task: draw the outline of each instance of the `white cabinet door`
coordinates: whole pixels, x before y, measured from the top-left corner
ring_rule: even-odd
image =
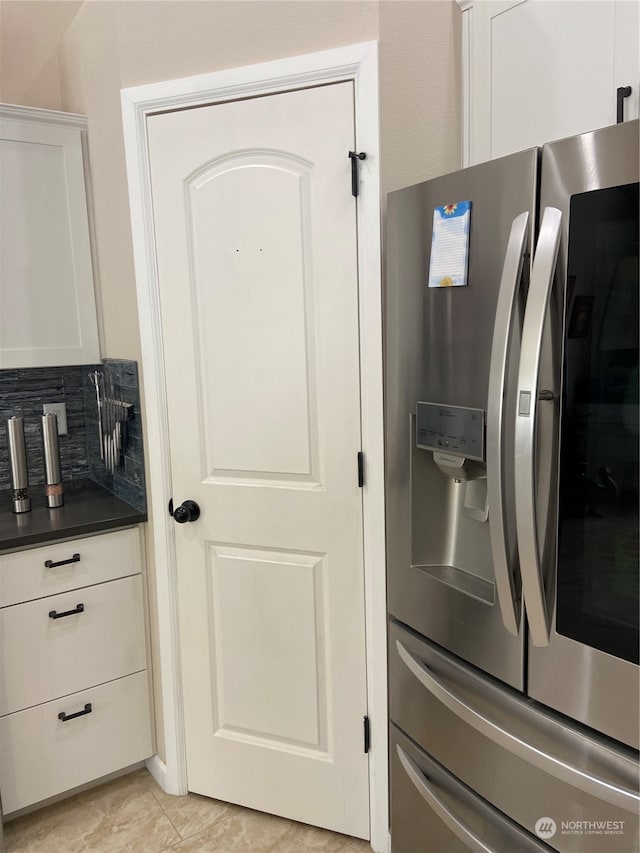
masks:
[[[467,14],[471,15],[469,71],[470,106],[469,163],[476,163],[615,123],[617,87],[632,86],[631,96],[624,100],[624,119],[637,118],[640,71],[638,24],[639,0],[509,0],[505,2],[475,2]]]
[[[24,109],[8,107],[0,110],[0,307],[0,368],[55,366],[92,363],[99,360],[99,350],[81,128],[54,124],[56,114],[41,112],[34,114]]]

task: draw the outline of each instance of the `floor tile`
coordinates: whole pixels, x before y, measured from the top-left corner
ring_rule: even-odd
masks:
[[[131,775],[75,796],[69,799],[7,823],[4,828],[6,853],[88,853],[92,851],[104,853],[159,853],[181,838],[138,774]]]
[[[182,839],[186,839],[202,832],[213,825],[232,815],[236,807],[219,801],[194,794],[189,794],[185,796],[175,796],[167,794],[151,779],[150,791]]]
[[[275,816],[238,808],[234,813],[200,833],[175,845],[171,850],[182,853],[263,853],[280,849],[278,845],[291,827],[290,822]]]
[[[345,850],[345,846],[354,840],[348,836],[298,823],[291,823],[289,830],[276,844],[271,853],[312,853],[341,853]],[[356,841],[363,846],[354,848],[348,852],[350,853],[371,851],[367,842]]]
[[[369,842],[359,839],[349,837],[344,846],[339,849],[339,853],[371,853],[371,848]]]
[[[179,797],[166,795],[145,769],[126,776],[5,824],[6,853],[293,853],[371,853],[367,842],[194,794]]]

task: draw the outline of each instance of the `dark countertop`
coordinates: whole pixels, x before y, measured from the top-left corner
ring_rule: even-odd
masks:
[[[0,491],[0,551],[11,550],[59,539],[81,536],[140,523],[147,520],[147,514],[136,509],[92,481],[86,480],[64,484],[64,506],[51,510],[45,506],[44,487],[35,486],[31,488],[32,511],[16,515],[12,512],[10,500],[11,491],[7,490]]]

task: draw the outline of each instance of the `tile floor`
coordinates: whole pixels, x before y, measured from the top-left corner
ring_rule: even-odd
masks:
[[[163,851],[186,853],[292,853],[370,853],[369,843],[363,841],[195,795],[176,797],[165,794],[145,769],[131,774],[4,824],[6,853],[159,853]]]

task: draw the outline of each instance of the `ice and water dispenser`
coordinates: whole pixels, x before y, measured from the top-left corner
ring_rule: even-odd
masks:
[[[417,402],[412,421],[411,447],[412,565],[449,585],[490,604],[494,603],[494,579],[488,518],[487,476],[485,457],[485,410],[421,402]]]

